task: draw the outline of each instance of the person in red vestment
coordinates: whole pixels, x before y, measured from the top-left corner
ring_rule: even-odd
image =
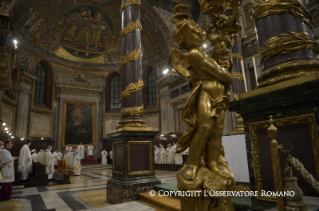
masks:
[[[0,150],[0,152],[2,155],[1,160],[1,164],[2,164],[6,165],[1,169],[2,177],[4,177],[0,181],[0,187],[1,185],[0,194],[0,201],[7,200],[12,196],[12,183],[14,180],[14,161],[18,159],[18,157],[12,157],[12,156],[9,150],[11,149],[13,145],[11,141],[5,141],[4,146],[4,148]]]

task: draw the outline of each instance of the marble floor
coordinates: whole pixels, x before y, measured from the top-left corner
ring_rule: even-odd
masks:
[[[153,210],[158,211],[164,210],[144,201],[137,201],[129,202],[117,205],[112,205],[105,202],[106,196],[106,188],[107,182],[111,177],[112,173],[111,166],[105,166],[100,165],[92,167],[86,166],[81,173],[81,176],[71,176],[71,184],[46,186],[27,188],[22,187],[24,186],[14,186],[13,193],[11,200],[0,202],[0,211],[49,211],[53,210],[60,211],[100,211],[104,210],[109,211],[149,211]],[[176,180],[176,172],[168,171],[162,171],[156,171],[156,176],[162,183],[174,181]]]

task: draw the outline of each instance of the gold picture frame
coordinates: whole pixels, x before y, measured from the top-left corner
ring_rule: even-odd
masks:
[[[267,121],[262,121],[249,124],[250,133],[251,137],[251,149],[252,153],[255,182],[256,191],[258,191],[258,195],[257,199],[276,202],[276,197],[274,196],[272,197],[262,196],[261,191],[264,190],[263,184],[263,180],[261,162],[261,156],[259,147],[258,130],[260,129],[264,129],[269,127],[269,120],[265,120]],[[282,118],[278,119],[274,119],[274,124],[278,129],[280,133],[280,127],[283,126],[302,124],[309,124],[309,129],[313,152],[313,155],[317,155],[319,151],[319,143],[317,131],[317,126],[315,116],[313,113],[309,114],[297,116]],[[316,175],[317,181],[319,178],[319,160],[314,157],[314,162],[316,171]],[[285,160],[282,160],[280,162],[284,164]],[[271,140],[269,137],[269,145]],[[270,144],[269,147],[270,149]],[[283,171],[282,174],[283,176]]]
[[[152,146],[152,141],[128,141],[127,146],[127,159],[128,171],[128,175],[139,175],[152,174],[153,172],[153,168],[152,155],[153,151]],[[148,144],[149,146],[149,169],[151,170],[137,171],[131,171],[131,165],[130,167],[131,161],[130,157],[131,155],[131,145],[143,145]]]
[[[124,152],[123,141],[117,141],[119,142],[114,142],[112,146],[113,157],[112,166],[113,173],[121,175],[123,175],[124,169],[124,161],[123,163]],[[116,147],[117,145],[121,145],[122,153],[123,157],[122,155],[121,165],[122,163],[122,171],[116,171]]]
[[[7,126],[9,130],[12,134],[14,134],[15,124],[15,118],[16,112],[16,108],[10,106],[4,103],[2,103],[1,110],[0,119],[7,124],[6,128]],[[6,112],[6,114],[3,113],[7,110],[6,109],[9,111],[13,112],[12,113],[11,118],[9,112]],[[8,122],[12,124],[9,125]],[[9,121],[6,121],[7,120]]]
[[[96,120],[96,106],[97,106],[95,102],[89,102],[73,101],[65,100],[62,104],[62,108],[61,141],[61,147],[64,148],[69,144],[74,148],[75,148],[82,142],[82,143],[85,147],[89,146],[89,142],[90,144],[91,142],[94,147],[96,143],[96,129],[97,125]],[[85,141],[78,141],[79,143],[68,143],[66,142],[66,138],[70,138],[72,135],[69,130],[66,129],[66,126],[69,125],[70,121],[70,117],[72,111],[69,109],[73,109],[78,108],[80,113],[79,115],[82,117],[75,117],[78,118],[82,118],[77,121],[81,121],[83,124],[87,124],[87,132],[78,131],[78,133],[92,133],[91,135],[91,139],[85,142]],[[92,121],[87,121],[84,119],[92,119]],[[85,110],[89,110],[89,112],[85,112]],[[91,117],[90,115],[91,112]],[[67,135],[68,137],[65,136]]]
[[[46,115],[32,112],[31,111],[30,116],[29,137],[35,137],[52,138],[53,124],[53,116],[49,115]],[[47,133],[41,133],[42,131]]]

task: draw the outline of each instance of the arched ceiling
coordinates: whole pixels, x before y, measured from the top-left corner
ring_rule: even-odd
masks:
[[[24,0],[20,0],[16,4],[13,10],[13,32],[23,46],[38,56],[42,58],[57,64],[89,70],[118,70],[120,59],[120,37],[121,27],[120,12],[121,0]],[[151,63],[167,56],[170,48],[174,46],[171,33],[172,27],[170,23],[171,12],[173,7],[176,2],[169,0],[142,0],[141,8],[142,36],[143,62],[145,64]],[[87,21],[80,21],[84,16]],[[82,32],[80,34],[77,28],[81,28]]]

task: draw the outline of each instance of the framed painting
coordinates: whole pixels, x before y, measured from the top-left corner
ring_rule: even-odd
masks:
[[[6,122],[6,126],[10,132],[14,134],[15,118],[16,108],[9,106],[3,103],[2,102],[1,113],[1,119],[5,124]]]
[[[66,147],[69,143],[73,147],[77,147],[81,141],[83,145],[88,146],[91,142],[95,147],[96,131],[96,103],[90,102],[83,102],[67,101],[63,101],[62,118],[62,126],[61,139],[62,147]]]
[[[30,127],[29,136],[32,137],[43,137],[52,138],[53,119],[53,116],[40,114],[36,113],[31,113],[30,116]]]

